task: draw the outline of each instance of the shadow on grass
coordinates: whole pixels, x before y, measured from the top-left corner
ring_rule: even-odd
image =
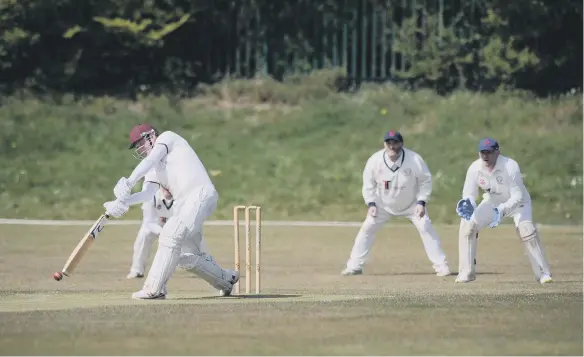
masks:
[[[248,295],[232,295],[227,297],[215,296],[195,297],[191,297],[175,298],[178,300],[198,300],[221,299],[269,299],[290,299],[295,298],[302,297],[302,295],[294,294],[252,294]]]
[[[386,273],[378,273],[366,274],[364,275],[377,276],[405,276],[409,275],[414,276],[435,275],[434,274],[427,272],[397,272],[391,273],[393,272],[390,272]],[[477,272],[476,275],[500,275],[504,273],[496,272]],[[450,276],[456,276],[459,272],[453,271]]]

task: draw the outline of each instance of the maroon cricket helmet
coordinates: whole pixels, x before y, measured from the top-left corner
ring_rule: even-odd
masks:
[[[129,139],[131,144],[129,148],[132,149],[137,145],[140,140],[154,133],[155,134],[157,133],[156,129],[151,125],[146,123],[142,123],[133,127],[129,135]]]

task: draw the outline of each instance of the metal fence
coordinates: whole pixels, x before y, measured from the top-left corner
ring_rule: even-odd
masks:
[[[252,10],[242,1],[231,7],[227,15],[228,31],[210,36],[205,50],[206,57],[201,64],[206,67],[205,72],[220,76],[251,77],[257,74],[268,74],[280,79],[284,74],[303,72],[330,67],[344,67],[350,79],[361,81],[381,81],[394,78],[395,70],[405,70],[409,60],[395,49],[395,37],[401,21],[406,17],[415,16],[422,25],[426,13],[438,14],[440,19],[439,26],[448,26],[450,21],[458,15],[476,21],[481,13],[483,0],[388,0],[384,3],[370,0],[340,0],[338,7],[331,11],[305,13],[307,20],[288,27],[286,31],[279,31],[278,23],[273,19],[262,18],[260,9]]]

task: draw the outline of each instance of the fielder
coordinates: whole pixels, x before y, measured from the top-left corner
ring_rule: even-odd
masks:
[[[551,272],[537,231],[532,219],[531,198],[523,182],[521,173],[518,163],[510,158],[500,155],[499,144],[491,138],[484,138],[478,144],[479,158],[471,164],[467,171],[461,199],[457,205],[456,212],[462,218],[459,230],[459,273],[455,281],[461,283],[473,281],[476,277],[474,260],[476,256],[477,235],[480,230],[487,227],[495,228],[500,222],[502,218],[509,217],[513,218],[517,234],[523,243],[537,281],[543,284],[552,282]],[[477,207],[475,200],[479,193],[479,187],[484,191],[483,199]]]
[[[132,264],[127,279],[143,278],[147,260],[150,254],[154,241],[159,235],[166,222],[173,214],[174,199],[169,191],[163,187],[156,191],[152,201],[147,201],[142,204],[143,216],[143,221],[134,243]],[[202,253],[207,252],[204,239],[205,238],[201,237],[200,249]],[[182,253],[187,253],[189,247],[183,247]],[[150,173],[146,175],[146,181]]]
[[[366,263],[377,232],[391,218],[395,216],[406,217],[413,223],[420,235],[427,255],[437,276],[447,276],[451,274],[439,237],[433,227],[426,210],[426,204],[430,197],[432,189],[432,179],[430,171],[421,156],[413,151],[403,147],[403,137],[399,132],[391,130],[384,135],[384,149],[378,151],[369,158],[363,172],[363,183],[362,192],[364,200],[368,207],[367,216],[356,238],[348,261],[341,275],[358,275],[363,273],[363,267]]]
[[[129,206],[151,200],[159,186],[166,187],[174,196],[175,213],[170,217],[160,232],[158,248],[142,289],[132,294],[133,299],[165,299],[167,294],[167,283],[178,266],[194,273],[218,290],[221,296],[230,295],[234,284],[239,281],[239,272],[221,268],[210,255],[202,253],[200,247],[203,222],[216,210],[218,195],[204,166],[195,152],[185,139],[170,130],[159,134],[150,124],[139,124],[130,131],[130,148],[135,148],[137,156],[142,159],[128,178],[122,177],[113,189],[117,200],[104,203],[107,213],[116,218],[120,217],[128,211]],[[153,169],[156,184],[146,179],[141,192],[131,194],[132,187]],[[185,244],[190,245],[193,253],[180,253]]]

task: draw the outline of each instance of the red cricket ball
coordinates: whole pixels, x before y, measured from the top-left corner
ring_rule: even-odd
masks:
[[[53,274],[53,278],[57,281],[58,281],[62,280],[63,276],[64,275],[60,272],[56,272]]]

